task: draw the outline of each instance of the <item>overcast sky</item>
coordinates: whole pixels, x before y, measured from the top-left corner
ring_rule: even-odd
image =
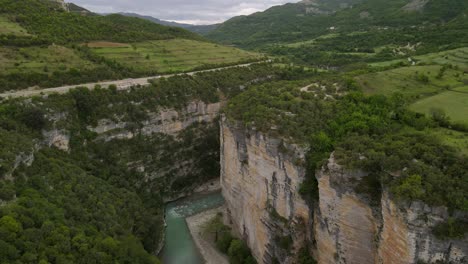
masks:
[[[94,12],[103,13],[132,12],[145,15],[149,15],[160,19],[193,24],[211,24],[221,22],[238,15],[247,15],[258,11],[262,11],[272,6],[283,4],[289,2],[298,2],[298,0],[205,0],[200,0],[196,1],[192,0],[66,0],[66,2],[72,2],[78,5],[86,8]]]

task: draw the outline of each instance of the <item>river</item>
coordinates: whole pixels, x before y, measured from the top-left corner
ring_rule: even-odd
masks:
[[[164,264],[202,264],[203,260],[192,238],[188,227],[186,223],[185,218],[216,207],[220,206],[224,204],[224,200],[220,192],[204,195],[197,195],[171,203],[166,206],[166,217],[165,244],[160,256]]]

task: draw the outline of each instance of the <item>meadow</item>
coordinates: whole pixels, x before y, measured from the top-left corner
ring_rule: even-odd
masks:
[[[468,47],[465,47],[441,52],[427,54],[418,56],[410,56],[414,61],[418,63],[429,64],[437,64],[441,65],[446,64],[451,64],[459,67],[464,70],[468,70]],[[399,63],[404,63],[408,62],[407,59],[400,59],[396,60],[372,63],[368,64],[372,67],[384,67],[393,65]]]
[[[463,88],[467,91],[466,92],[458,91],[447,91],[418,101],[411,105],[410,109],[417,112],[423,113],[429,115],[433,109],[441,109],[449,116],[451,121],[468,124],[468,86]]]
[[[0,70],[3,74],[22,73],[29,73],[33,72],[38,73],[46,73],[50,74],[57,71],[60,72],[66,71],[72,69],[92,69],[95,65],[91,62],[82,58],[72,49],[63,46],[51,45],[47,47],[28,47],[24,48],[6,47],[0,47]]]
[[[97,42],[87,43],[94,53],[107,59],[115,61],[120,64],[137,72],[154,72],[161,73],[189,71],[202,66],[228,64],[260,58],[259,54],[245,51],[231,47],[223,46],[207,42],[183,39],[165,40],[151,41],[129,44],[106,42]]]
[[[464,84],[464,79],[468,77],[459,69],[446,69],[442,76],[439,75],[443,66],[437,65],[429,65],[427,66],[416,66],[404,67],[380,72],[364,74],[356,77],[356,81],[364,88],[364,92],[368,94],[381,94],[390,95],[396,92],[402,93],[406,95],[413,96],[419,98],[430,96],[445,90],[461,86]]]

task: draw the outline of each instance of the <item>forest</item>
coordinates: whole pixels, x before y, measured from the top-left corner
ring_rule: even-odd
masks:
[[[137,133],[150,113],[165,109],[183,110],[190,101],[200,101],[212,103],[235,96],[251,86],[277,79],[289,79],[298,78],[298,70],[274,68],[270,65],[257,64],[249,67],[202,73],[192,76],[180,76],[154,81],[150,87],[136,87],[129,91],[118,91],[114,88],[89,90],[80,87],[67,94],[27,99],[6,100],[0,103],[0,187],[0,263],[116,263],[160,263],[152,254],[161,241],[164,198],[192,188],[205,181],[219,176],[219,129],[213,124],[200,123],[189,127],[176,136],[157,134],[145,136]],[[104,141],[87,128],[95,125],[101,119],[115,119],[115,115],[128,124],[126,128],[138,135],[131,139]],[[69,153],[44,144],[45,138],[44,131],[65,131],[70,137]],[[157,181],[144,181],[145,176],[136,167],[127,165],[137,161],[145,165],[147,170],[155,172]],[[173,164],[189,164],[187,173],[181,173]],[[16,163],[18,158],[25,160],[30,155],[35,158],[30,162]]]

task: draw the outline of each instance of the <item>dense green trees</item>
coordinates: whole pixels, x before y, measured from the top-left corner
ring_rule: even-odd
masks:
[[[276,78],[289,70],[275,69],[268,65],[254,65],[249,67],[173,77],[166,79],[154,80],[152,85],[147,87],[136,87],[127,91],[118,91],[115,87],[108,89],[97,88],[93,90],[78,88],[67,94],[26,99],[4,100],[0,104],[0,197],[2,204],[0,208],[0,263],[121,263],[158,263],[150,254],[160,242],[163,225],[163,196],[170,196],[189,189],[195,185],[219,176],[219,131],[216,125],[201,123],[187,128],[176,137],[157,133],[144,136],[138,133],[150,113],[166,108],[185,109],[190,101],[218,102],[222,98],[231,98],[253,84]],[[126,129],[136,134],[132,139],[103,141],[97,134],[88,130],[88,126],[94,126],[102,119],[126,122]],[[63,130],[70,136],[70,152],[65,152],[45,146],[43,131],[49,131],[54,129]],[[145,167],[144,173],[140,169],[141,165]]]
[[[232,264],[256,264],[257,262],[253,257],[250,250],[247,246],[243,241],[232,236],[230,227],[225,226],[222,222],[222,215],[218,215],[210,221],[205,231],[212,233],[216,233],[215,242],[216,246],[221,252],[228,255],[229,261]]]
[[[160,223],[161,217],[145,207],[142,201],[136,194],[124,189],[115,187],[103,180],[89,174],[81,168],[77,166],[57,150],[40,151],[36,156],[36,160],[31,167],[21,169],[16,174],[15,189],[17,200],[0,208],[0,245],[4,250],[0,250],[0,259],[2,263],[78,263],[113,263],[117,260],[122,263],[160,263],[146,252],[141,242],[141,230]]]
[[[63,44],[70,43],[85,42],[95,40],[104,40],[122,42],[136,42],[146,40],[170,39],[174,38],[201,39],[199,36],[183,29],[163,26],[141,19],[116,15],[103,16],[93,15],[84,16],[78,13],[66,12],[57,6],[51,1],[44,1],[26,0],[22,1],[0,0],[0,14],[5,13],[19,23],[31,33],[42,40],[46,40],[50,43]]]
[[[247,16],[236,17],[222,24],[206,36],[209,38],[218,41],[250,48],[268,47],[273,44],[307,41],[313,40],[320,36],[325,36],[331,34],[341,34],[347,41],[341,39],[325,41],[331,44],[330,50],[339,51],[336,46],[357,48],[364,52],[368,47],[375,48],[383,45],[394,44],[410,40],[413,44],[419,41],[431,47],[456,43],[463,43],[466,38],[461,25],[466,23],[463,13],[468,7],[465,1],[459,0],[447,2],[442,0],[433,0],[421,10],[411,12],[403,10],[408,1],[364,0],[366,1],[351,1],[353,8],[346,8],[330,14],[317,14],[310,11],[310,7],[306,3],[288,4],[271,8],[264,12],[260,12]],[[329,1],[318,1],[313,8],[321,5],[328,4]],[[358,32],[364,35],[346,36],[346,33]],[[375,45],[377,41],[382,43],[382,39],[386,39],[385,44]],[[318,44],[319,49],[327,46]],[[313,49],[315,44],[308,47]]]
[[[301,189],[301,193],[309,198],[317,197],[317,190],[315,178],[315,172],[334,150],[339,163],[351,169],[361,169],[369,173],[358,189],[379,202],[383,184],[401,201],[421,200],[431,205],[445,205],[451,210],[468,210],[467,158],[441,143],[439,139],[418,131],[437,126],[437,122],[406,110],[405,101],[399,94],[389,98],[382,96],[367,97],[358,92],[350,92],[341,98],[330,89],[327,96],[334,96],[337,100],[324,100],[310,92],[300,91],[304,84],[299,82],[280,83],[254,87],[231,100],[227,109],[227,114],[230,119],[240,121],[247,126],[308,146],[307,162],[308,178]],[[330,77],[322,74],[321,81],[326,84],[325,80]],[[347,89],[343,80],[341,91]],[[325,86],[334,87],[332,81]],[[354,89],[353,85],[348,84],[350,89]]]

